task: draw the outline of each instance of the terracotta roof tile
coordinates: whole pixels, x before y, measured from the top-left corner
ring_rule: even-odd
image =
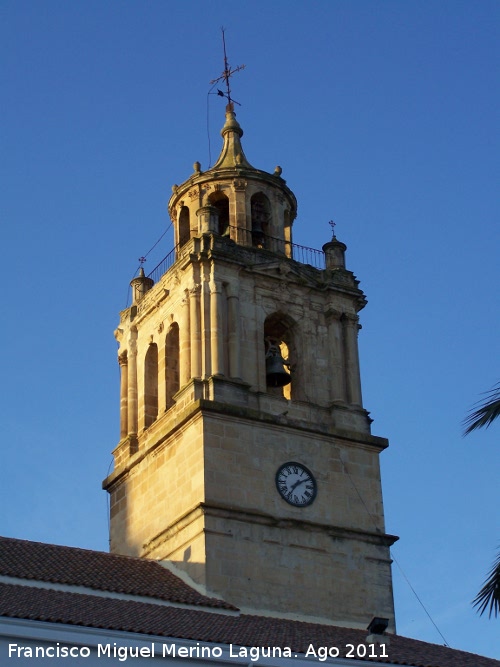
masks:
[[[43,582],[79,586],[110,593],[110,597],[0,582],[0,616],[106,629],[198,641],[261,647],[288,646],[295,653],[305,653],[309,645],[344,647],[348,644],[361,644],[365,642],[367,631],[252,615],[223,613],[227,609],[235,609],[218,600],[201,595],[156,562],[91,551],[0,537],[0,575]],[[500,667],[499,661],[390,634],[389,659],[377,661],[419,667]],[[153,597],[160,600],[198,606],[197,610],[112,597],[118,593]]]
[[[343,647],[350,643],[355,645],[365,643],[366,631],[280,619],[247,615],[236,616],[199,610],[178,608],[138,602],[8,584],[0,584],[0,615],[8,617],[43,621],[197,641],[260,647],[289,646],[292,652],[305,653],[310,645]],[[376,659],[381,662],[419,667],[500,667],[499,661],[448,648],[398,636],[391,635],[388,649],[389,659]]]
[[[85,587],[98,590],[141,596],[152,597],[169,602],[217,608],[236,609],[231,605],[220,600],[202,595],[155,561],[111,554],[107,553],[9,538],[0,537],[0,575],[18,578]]]

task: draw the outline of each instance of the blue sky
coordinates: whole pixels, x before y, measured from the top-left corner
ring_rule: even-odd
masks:
[[[500,656],[500,621],[477,616],[470,604],[492,563],[500,538],[498,496],[500,423],[463,440],[460,423],[470,406],[499,379],[498,82],[500,4],[495,1],[403,1],[213,2],[2,0],[0,14],[2,155],[1,238],[3,253],[3,325],[0,330],[2,385],[2,463],[0,471],[1,535],[107,550],[107,505],[101,486],[118,440],[119,374],[113,333],[139,261],[170,224],[166,209],[172,185],[186,180],[196,159],[205,167],[219,155],[224,100],[208,95],[209,82],[222,71],[220,27],[225,25],[230,64],[247,66],[232,83],[246,154],[252,165],[272,172],[277,164],[300,202],[293,241],[319,249],[329,238],[329,219],[337,220],[337,236],[348,245],[347,261],[370,301],[361,315],[360,341],[364,403],[374,420],[372,433],[390,438],[391,447],[381,456],[387,530],[400,536],[393,553],[450,646],[495,657]],[[398,632],[428,641],[443,643],[398,570],[393,567]],[[149,271],[172,247],[171,229],[147,259]]]

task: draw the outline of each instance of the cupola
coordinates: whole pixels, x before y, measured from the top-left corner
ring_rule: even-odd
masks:
[[[221,132],[223,139],[222,150],[214,166],[203,172],[199,162],[195,162],[193,175],[182,184],[173,186],[173,193],[169,202],[169,212],[175,231],[175,241],[177,252],[192,238],[207,233],[213,233],[229,237],[239,245],[265,248],[291,258],[292,224],[297,212],[296,198],[281,176],[281,167],[276,167],[273,174],[254,168],[248,161],[241,146],[242,129],[237,120],[232,102],[226,106],[226,120]]]

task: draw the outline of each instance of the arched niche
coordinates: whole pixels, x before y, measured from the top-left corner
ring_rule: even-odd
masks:
[[[178,225],[178,242],[180,248],[190,239],[190,212],[188,206],[182,206],[180,211]]]
[[[294,338],[295,321],[287,314],[280,312],[276,312],[266,318],[264,325],[264,339],[266,358],[266,379],[267,391],[276,395],[280,395],[290,400],[295,392],[297,379],[294,373],[296,365],[296,348]],[[277,364],[277,367],[282,367],[284,373],[287,373],[290,377],[290,382],[282,386],[274,387],[269,383],[269,379],[267,373],[271,364]],[[270,357],[275,357],[271,363]],[[279,356],[281,360],[277,359]]]
[[[145,358],[144,367],[144,424],[145,428],[149,427],[157,418],[158,414],[158,349],[156,344],[151,343],[148,348]]]
[[[180,389],[179,362],[179,327],[177,323],[173,323],[168,330],[165,341],[165,371],[166,393],[166,410],[174,405],[173,395]]]

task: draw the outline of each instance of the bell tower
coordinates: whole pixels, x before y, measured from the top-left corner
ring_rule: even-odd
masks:
[[[389,629],[395,630],[389,548],[396,538],[385,533],[379,459],[388,442],[370,434],[370,419],[362,404],[358,351],[358,313],[367,303],[355,277],[345,266],[346,246],[334,237],[319,252],[292,243],[292,227],[298,204],[277,166],[273,174],[251,167],[241,147],[242,130],[229,103],[222,132],[223,147],[215,166],[204,172],[196,162],[193,173],[182,185],[174,186],[168,209],[175,229],[175,248],[148,278],[142,273],[132,281],[133,304],[121,314],[117,331],[121,377],[121,433],[114,455],[115,469],[103,483],[111,498],[111,552],[169,561],[211,592],[246,610],[365,628],[374,616],[389,618]]]

